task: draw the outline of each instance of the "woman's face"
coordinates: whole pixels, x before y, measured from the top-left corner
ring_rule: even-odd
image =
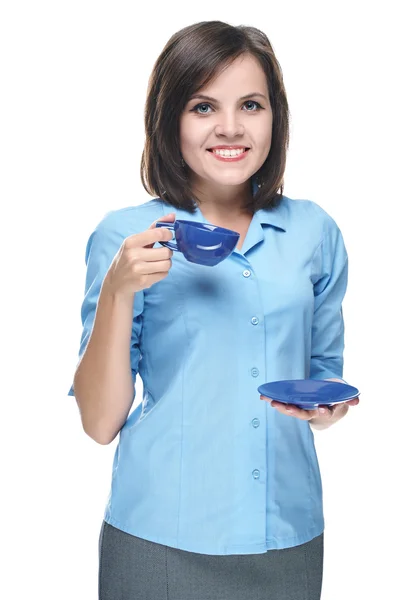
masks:
[[[191,170],[190,179],[195,186],[210,185],[239,185],[247,181],[264,163],[270,150],[272,131],[272,113],[265,74],[257,60],[249,55],[244,55],[236,60],[210,83],[189,100],[182,114],[180,122],[180,149],[185,162]],[[215,152],[220,146],[239,148],[234,151]]]

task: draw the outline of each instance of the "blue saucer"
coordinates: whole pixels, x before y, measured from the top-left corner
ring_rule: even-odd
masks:
[[[277,401],[288,404],[293,404],[301,408],[309,410],[314,409],[321,405],[331,405],[343,402],[355,398],[359,395],[359,390],[353,386],[343,383],[323,380],[305,379],[298,380],[283,380],[266,383],[258,387],[258,392],[263,395]]]

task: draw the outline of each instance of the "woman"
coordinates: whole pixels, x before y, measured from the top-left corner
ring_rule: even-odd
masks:
[[[100,444],[108,444],[121,432],[114,459],[111,490],[100,535],[99,598],[105,600],[250,600],[319,600],[321,591],[324,529],[321,482],[311,427],[323,428],[339,420],[358,399],[324,413],[287,408],[258,394],[257,387],[266,381],[308,378],[339,380],[342,376],[343,326],[341,307],[347,283],[347,257],[341,233],[332,218],[314,202],[291,200],[282,194],[289,131],[288,108],[281,70],[266,35],[252,27],[235,27],[219,22],[201,22],[174,33],[157,60],[150,79],[145,114],[146,140],[141,167],[143,185],[156,198],[143,204],[109,212],[95,228],[86,247],[86,292],[82,308],[83,329],[79,360],[70,394],[76,396],[85,432]],[[155,227],[155,222],[186,219],[223,226],[241,234],[232,255],[215,267],[196,265],[158,243],[172,239],[170,230]],[[137,371],[143,381],[143,402],[130,414]]]

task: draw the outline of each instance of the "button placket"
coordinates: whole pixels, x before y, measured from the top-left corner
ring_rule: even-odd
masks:
[[[257,430],[253,435],[257,437],[253,445],[253,456],[252,463],[257,464],[264,465],[266,458],[265,446],[266,442],[265,440],[266,434],[265,428],[261,426],[260,418],[252,417],[249,422],[249,426]],[[264,327],[257,327],[250,332],[250,348],[262,348],[256,354],[253,350],[250,354],[251,360],[255,360],[264,364]],[[261,302],[258,291],[258,283],[255,278],[251,278],[252,274],[251,270],[247,268],[242,271],[243,277],[250,280],[246,284],[249,291],[250,308],[252,305],[257,311],[262,310]],[[255,482],[260,482],[258,488],[266,480],[262,479],[262,472],[257,467],[251,470],[251,476]],[[254,326],[263,324],[260,317],[251,312],[248,318],[248,323]],[[259,368],[251,363],[249,372],[252,378],[258,378],[260,374]],[[257,382],[250,386],[250,390],[256,386]]]

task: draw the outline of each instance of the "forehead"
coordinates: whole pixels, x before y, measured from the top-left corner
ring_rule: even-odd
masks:
[[[206,85],[201,88],[201,92],[217,95],[219,91],[222,93],[232,92],[236,94],[255,92],[267,93],[267,82],[265,74],[258,60],[253,56],[247,55],[243,55],[234,60],[230,65],[226,66]]]

